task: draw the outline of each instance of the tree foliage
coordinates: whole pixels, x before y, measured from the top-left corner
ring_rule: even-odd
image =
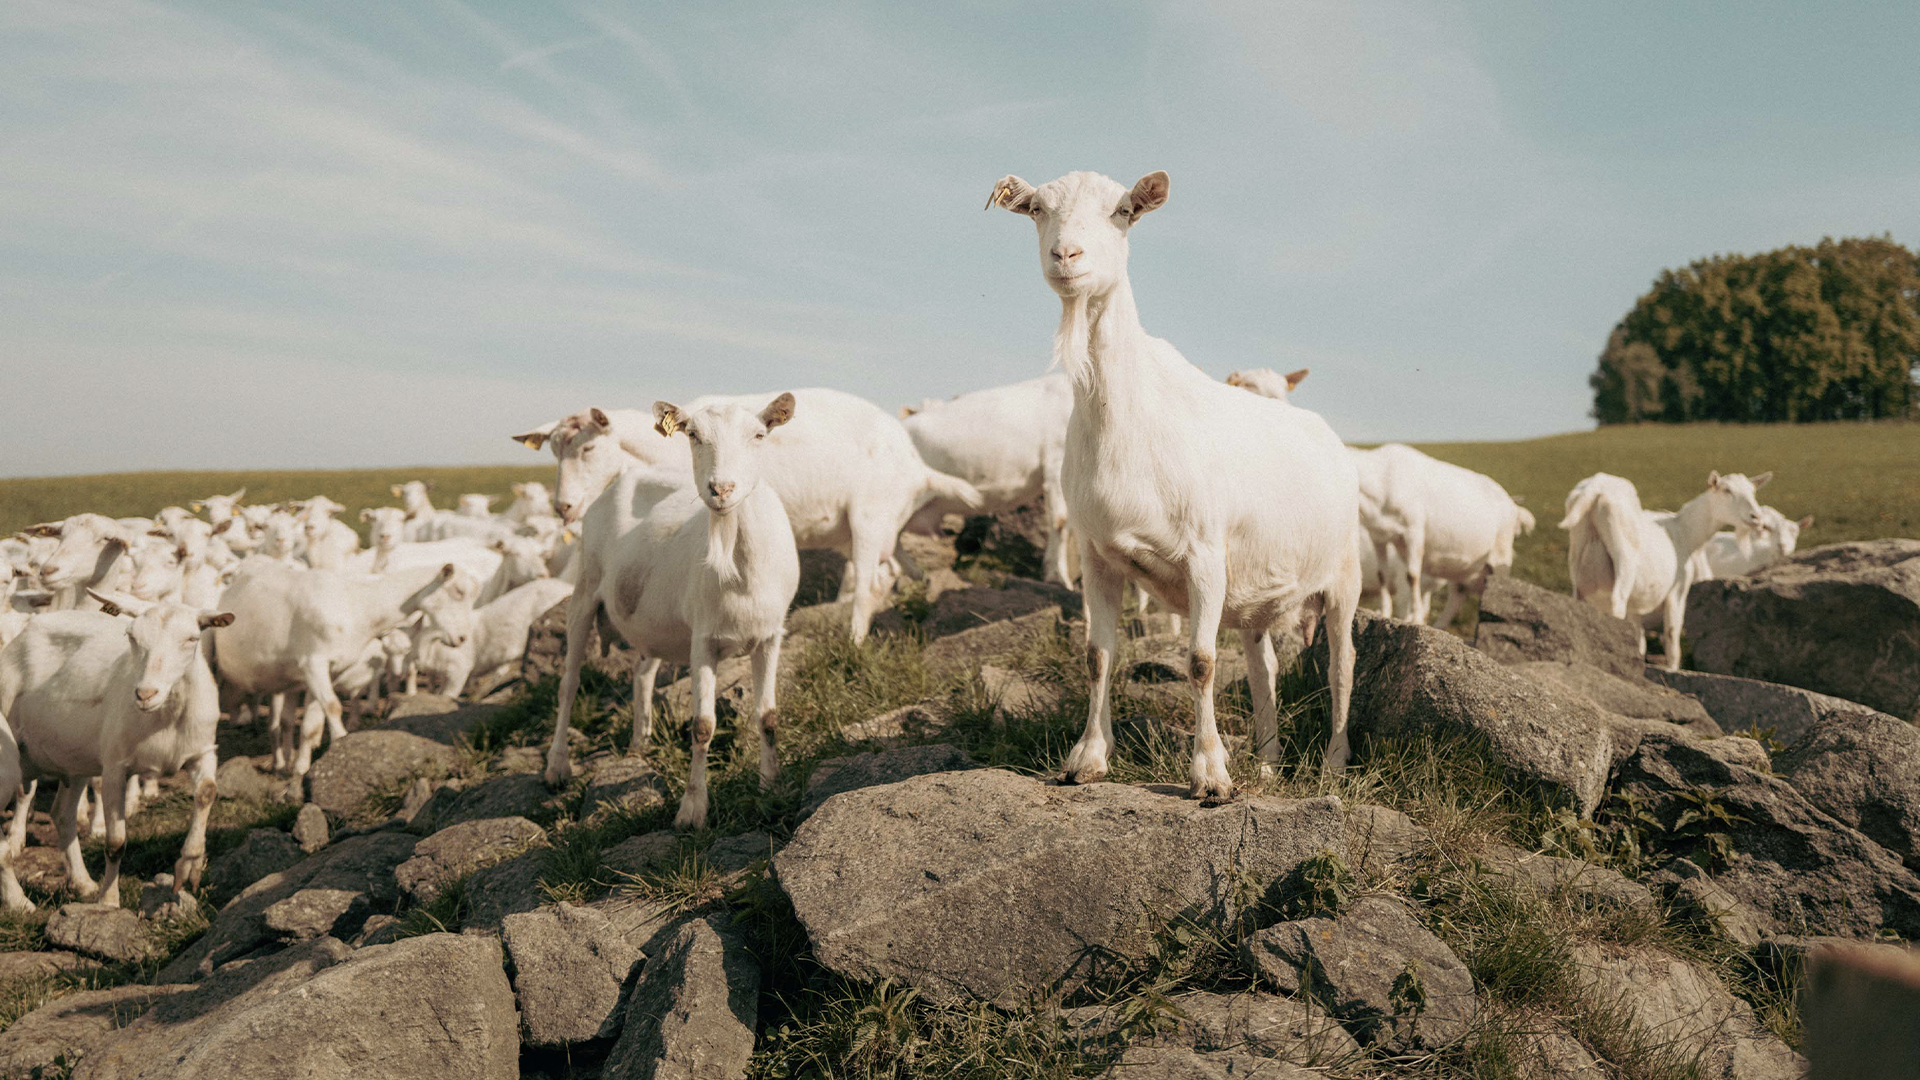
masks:
[[[1604,424],[1643,421],[1799,422],[1920,416],[1920,254],[1883,238],[1823,240],[1815,247],[1792,246],[1753,256],[1717,256],[1665,272],[1613,330],[1591,378],[1595,418]]]

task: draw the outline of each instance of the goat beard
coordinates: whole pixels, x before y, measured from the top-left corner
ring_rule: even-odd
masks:
[[[708,508],[708,542],[707,565],[715,574],[723,587],[732,587],[740,582],[741,576],[737,563],[736,554],[740,528],[738,516],[735,512],[717,513]]]
[[[1090,354],[1090,325],[1088,313],[1088,297],[1083,293],[1068,297],[1062,297],[1062,314],[1053,345],[1055,363],[1065,371],[1076,385],[1085,386],[1090,380],[1092,364]]]

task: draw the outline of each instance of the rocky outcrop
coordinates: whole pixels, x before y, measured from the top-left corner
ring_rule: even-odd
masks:
[[[1638,644],[1643,635],[1638,627],[1564,594],[1554,593],[1507,576],[1491,577],[1481,598],[1475,647],[1503,663],[1534,661],[1574,662],[1589,665],[1629,679],[1640,679],[1644,660]]]
[[[400,888],[414,905],[423,906],[432,903],[446,886],[483,868],[505,860],[544,838],[546,831],[525,818],[511,817],[461,822],[417,842],[411,858],[397,867],[395,877]]]
[[[987,623],[941,636],[929,642],[923,652],[923,659],[930,671],[943,675],[977,671],[982,664],[1019,653],[1030,648],[1036,640],[1061,637],[1067,633],[1067,625],[1056,608],[1049,606],[1025,615]]]
[[[204,883],[208,896],[216,903],[224,903],[255,882],[300,863],[306,856],[298,842],[286,833],[273,829],[252,829],[238,847],[212,860],[205,875]]]
[[[580,813],[582,820],[604,807],[621,807],[633,810],[641,810],[663,805],[667,795],[667,787],[664,779],[643,756],[608,756],[597,762],[589,762],[591,770]]]
[[[1695,964],[1656,951],[1581,944],[1573,949],[1578,984],[1592,997],[1631,1018],[1645,1046],[1669,1048],[1666,1057],[1695,1061],[1700,1075],[1711,1080],[1802,1080],[1807,1063],[1762,1028],[1749,1005],[1733,995],[1711,972]]]
[[[695,1077],[729,1080],[744,1076],[754,1048],[760,977],[758,965],[742,941],[716,919],[692,919],[681,925],[647,961],[625,1013],[620,1036],[608,1058],[602,1076],[607,1080],[639,1080],[658,1077]]]
[[[1725,732],[1768,732],[1780,745],[1791,746],[1817,726],[1833,718],[1855,715],[1885,715],[1858,703],[1778,683],[1695,671],[1670,672],[1652,665],[1646,669],[1648,678],[1697,700]]]
[[[1909,869],[1920,873],[1920,731],[1913,724],[1879,713],[1840,713],[1808,731],[1795,745],[1775,759],[1774,768],[1817,808],[1858,830],[1902,859]]]
[[[886,751],[829,758],[819,763],[808,778],[800,813],[802,818],[810,815],[832,796],[848,791],[898,782],[916,776],[933,773],[962,771],[979,767],[965,751],[946,744],[931,744]]]
[[[443,773],[454,765],[457,754],[450,746],[403,731],[375,729],[353,732],[334,742],[314,764],[309,774],[311,802],[328,813],[345,816],[358,812],[369,797],[398,787],[414,776],[430,773]]]
[[[1809,932],[1870,939],[1886,928],[1909,938],[1920,932],[1920,879],[1882,846],[1816,807],[1788,781],[1765,772],[1766,758],[1750,740],[1731,738],[1701,742],[1650,734],[1620,769],[1618,791],[1662,825],[1652,841],[1672,853],[1714,861],[1713,846],[1723,846],[1726,865],[1714,869],[1713,882],[1769,920],[1766,930],[1800,929]],[[1701,821],[1680,821],[1688,810],[1700,811],[1704,799],[1721,812]]]
[[[56,946],[112,962],[134,962],[153,958],[159,949],[145,922],[136,911],[95,903],[69,903],[60,907],[46,924],[47,941]]]
[[[1167,1022],[1145,1038],[1136,1035],[1136,1045],[1146,1042],[1157,1048],[1184,1050],[1203,1055],[1232,1052],[1263,1060],[1270,1069],[1275,1061],[1321,1068],[1355,1062],[1363,1052],[1355,1039],[1323,1009],[1302,999],[1259,993],[1226,995],[1196,991],[1170,999]],[[1127,1039],[1126,1017],[1120,1009],[1094,1006],[1064,1010],[1068,1033],[1082,1043],[1090,1055]]]
[[[462,822],[509,817],[543,820],[556,809],[556,797],[546,787],[537,770],[533,773],[504,773],[472,781],[451,781],[435,789],[409,823],[409,830],[427,836]]]
[[[1625,678],[1589,664],[1578,662],[1529,661],[1511,665],[1510,670],[1569,697],[1580,698],[1607,712],[1632,719],[1664,721],[1686,727],[1688,731],[1702,737],[1718,736],[1724,732],[1708,710],[1691,696],[1644,678]]]
[[[75,1062],[83,1062],[112,1039],[115,1032],[143,1014],[154,1002],[189,988],[176,985],[134,985],[99,990],[81,991],[57,999],[16,1020],[0,1034],[0,1076],[28,1078],[65,1076]]]
[[[1694,665],[1701,670],[1788,684],[1858,702],[1903,720],[1920,720],[1920,540],[1890,539],[1829,545],[1805,551],[1750,576],[1698,583],[1688,596],[1687,625]]]
[[[605,915],[596,910],[562,903],[536,911],[509,915],[503,921],[502,938],[520,1010],[524,1042],[530,1046],[560,1046],[618,1035],[622,989],[642,955],[637,944],[631,943]]]
[[[1394,1052],[1446,1048],[1466,1035],[1478,1017],[1471,973],[1453,952],[1421,924],[1404,900],[1367,895],[1336,916],[1287,921],[1257,932],[1242,945],[1242,962],[1264,983],[1292,995],[1308,995],[1323,1003],[1362,1044]]]
[[[1201,806],[1178,789],[1103,784],[1059,788],[997,769],[927,775],[839,794],[825,801],[774,859],[774,867],[822,965],[858,980],[894,979],[917,987],[933,1001],[1020,1001],[1029,993],[1070,989],[1097,973],[1130,964],[1150,952],[1155,919],[1182,918],[1225,928],[1250,905],[1289,894],[1298,865],[1316,853],[1345,846],[1344,817],[1337,799],[1244,798],[1220,807]]]

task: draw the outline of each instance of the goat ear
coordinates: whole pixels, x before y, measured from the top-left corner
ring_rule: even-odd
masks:
[[[1170,180],[1166,171],[1157,170],[1144,176],[1137,181],[1126,198],[1126,203],[1131,211],[1131,216],[1135,219],[1163,205],[1169,196]]]
[[[1768,471],[1751,478],[1753,485],[1757,489],[1766,485],[1773,477],[1773,473]]]
[[[677,407],[669,402],[656,401],[653,406],[653,412],[655,419],[655,430],[663,436],[672,436],[684,426],[684,420]]]
[[[1712,470],[1709,475],[1708,482],[1708,488],[1718,490],[1721,486],[1721,477],[1717,470]]]
[[[392,485],[390,488],[390,494],[394,497],[399,497],[402,493],[402,485]]]
[[[204,504],[199,501],[194,501],[188,504],[191,513],[199,513],[203,508]]]
[[[769,430],[784,424],[793,418],[795,406],[795,398],[791,392],[783,392],[760,412],[760,420]]]
[[[1815,520],[1812,514],[1804,517],[1797,522],[1798,527],[1803,530],[1811,526]]]
[[[456,572],[456,566],[450,562],[443,565],[439,575],[440,580],[451,580]]]
[[[1289,373],[1285,376],[1285,380],[1290,391],[1295,388],[1310,374],[1310,368],[1303,368]]]
[[[232,518],[228,518],[220,523],[212,529],[212,535],[217,535],[228,531],[236,519]]]
[[[914,406],[908,405],[904,405],[899,408],[898,415],[900,419],[905,419],[915,415],[918,411]]]
[[[371,509],[367,508],[364,508],[360,511],[359,518],[362,522],[370,521],[372,514]]]
[[[157,527],[147,531],[145,535],[152,537],[168,538],[172,535],[165,530]]]
[[[589,412],[592,422],[603,431],[610,431],[611,426],[609,418],[602,410],[597,407],[589,408]]]
[[[516,435],[510,436],[513,440],[530,449],[539,450],[551,436],[553,431],[559,422],[555,421]]]
[[[997,205],[1016,213],[1027,214],[1032,208],[1032,198],[1035,193],[1034,187],[1020,177],[1009,174],[996,182],[984,209],[990,209]]]
[[[231,625],[235,617],[233,612],[222,612],[206,613],[202,612],[198,618],[198,624],[202,630],[211,628],[224,627]]]
[[[103,612],[113,616],[125,615],[136,618],[151,607],[150,603],[127,597],[99,592],[87,587],[86,593],[100,604]]]
[[[1226,376],[1224,381],[1228,386],[1243,387],[1243,376],[1241,372],[1235,371]]]
[[[233,493],[228,497],[236,504],[243,500],[247,490],[244,486]]]
[[[62,536],[64,523],[56,522],[54,523],[45,523],[33,525],[24,530],[24,534],[31,537],[56,538]]]

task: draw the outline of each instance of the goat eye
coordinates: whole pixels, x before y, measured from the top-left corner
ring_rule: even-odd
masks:
[[[767,437],[767,432],[763,431],[756,434],[755,437],[756,441],[763,440]]]

